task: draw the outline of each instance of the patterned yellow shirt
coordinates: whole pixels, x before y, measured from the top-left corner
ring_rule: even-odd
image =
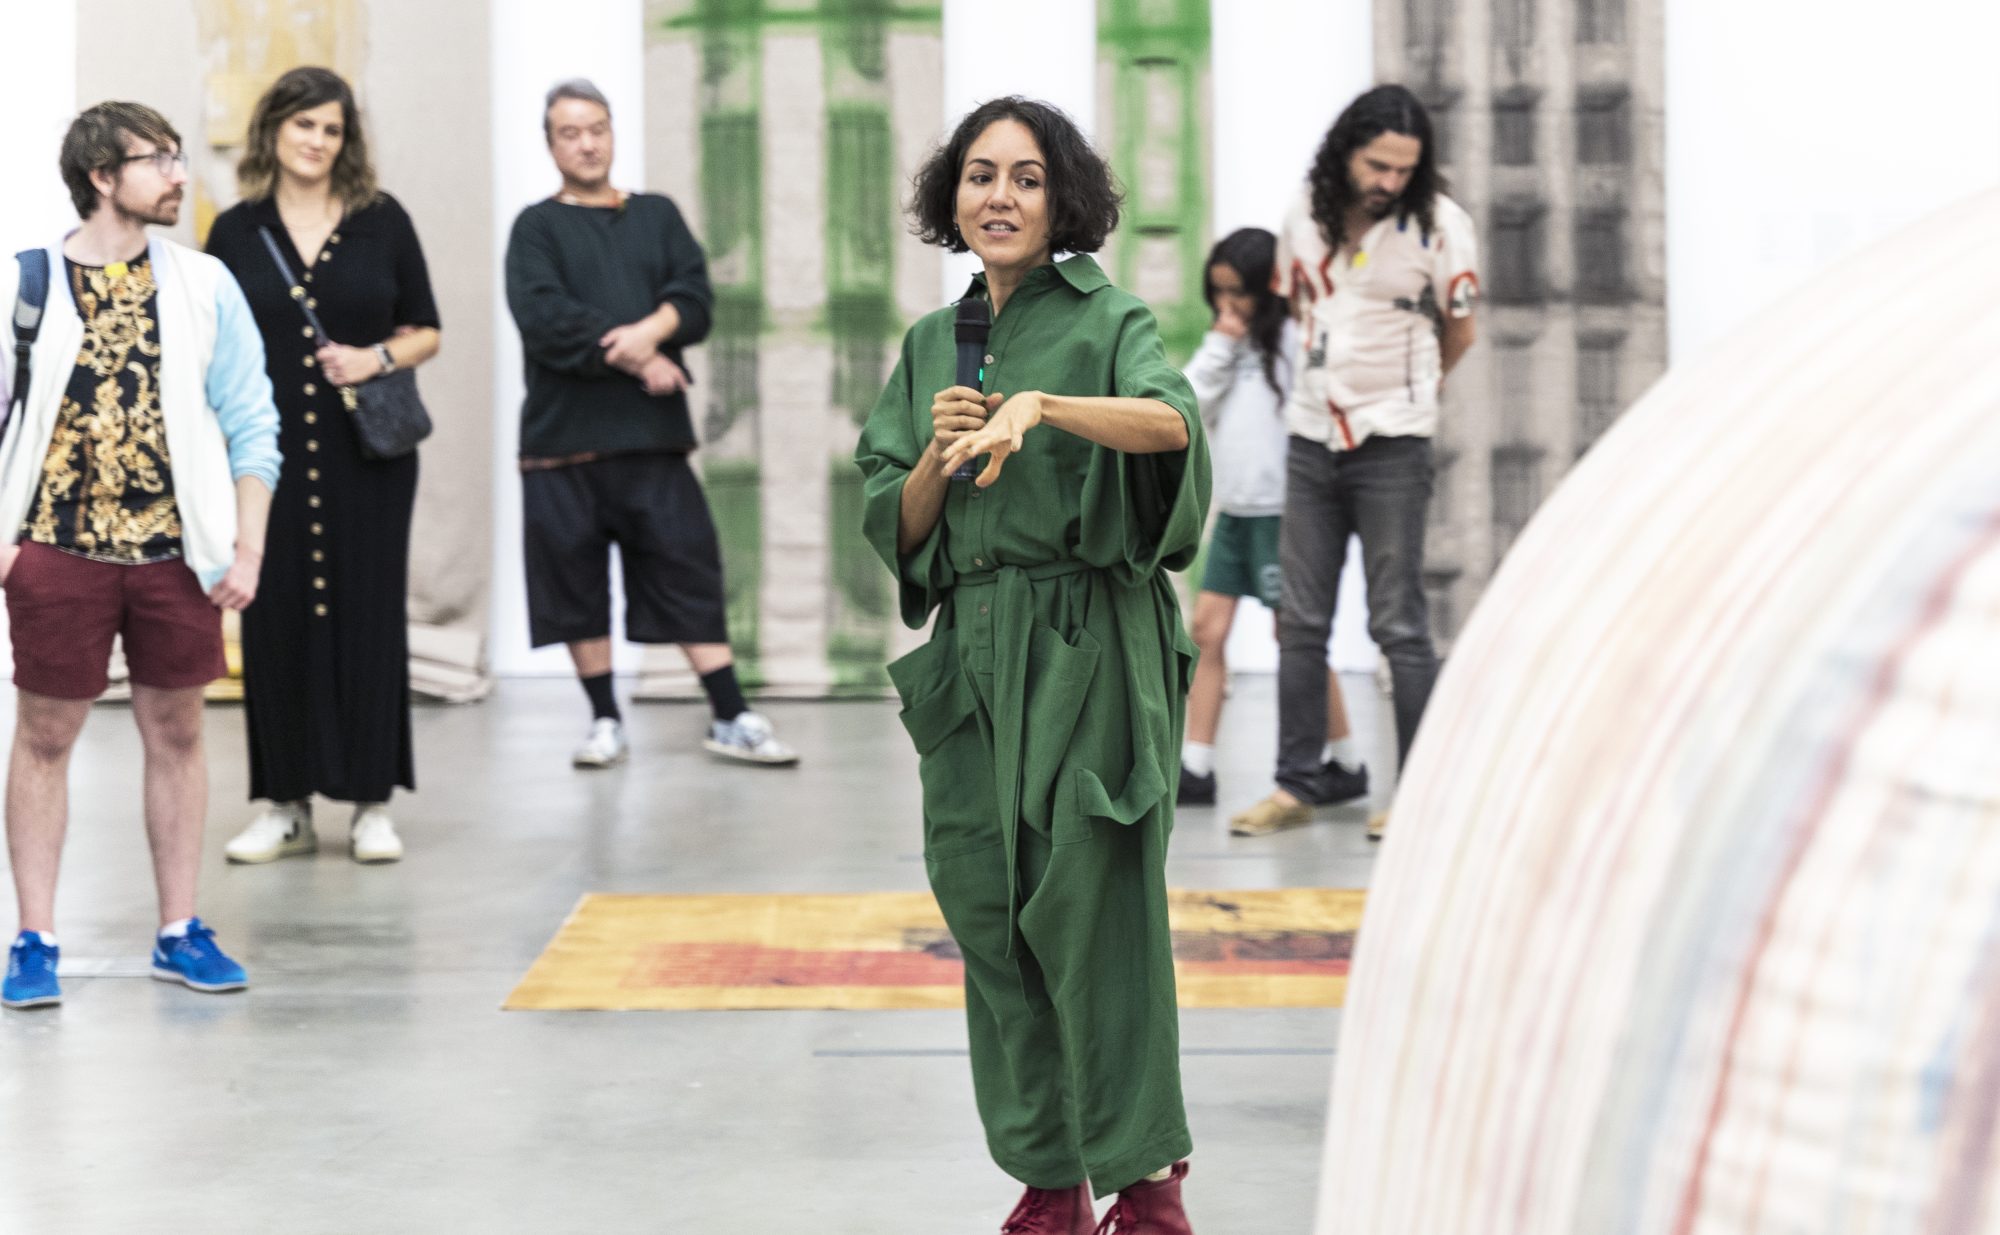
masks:
[[[22,531],[25,538],[99,561],[136,564],[181,556],[181,523],[174,492],[159,392],[160,337],[154,276],[146,259],[98,268],[65,262],[78,309],[85,324],[84,338],[45,460],[43,484]]]

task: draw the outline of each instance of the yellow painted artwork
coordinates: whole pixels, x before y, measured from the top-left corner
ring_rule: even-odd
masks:
[[[930,892],[825,895],[586,895],[503,1006],[511,1011],[636,1010],[671,1011],[774,1009],[906,1010],[962,1008],[963,964]],[[1190,1008],[1339,1007],[1366,894],[1358,889],[1297,888],[1249,891],[1171,891],[1170,912],[1181,1006]]]

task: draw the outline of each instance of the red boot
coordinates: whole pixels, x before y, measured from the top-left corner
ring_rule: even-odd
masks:
[[[1189,1171],[1187,1161],[1181,1161],[1173,1166],[1168,1179],[1155,1182],[1141,1181],[1123,1189],[1095,1235],[1194,1235],[1181,1201],[1181,1183]]]
[[[1090,1188],[1086,1183],[1061,1192],[1028,1187],[1014,1212],[1002,1226],[1000,1235],[1097,1235]]]

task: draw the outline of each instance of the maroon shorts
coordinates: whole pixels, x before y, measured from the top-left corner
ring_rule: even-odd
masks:
[[[192,570],[180,560],[130,565],[94,561],[33,542],[24,543],[3,586],[15,661],[14,683],[20,690],[58,699],[92,699],[105,692],[114,637],[121,636],[132,683],[154,688],[179,689],[203,686],[227,673],[220,612],[209,600]]]

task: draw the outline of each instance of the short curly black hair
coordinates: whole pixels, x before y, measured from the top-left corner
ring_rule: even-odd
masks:
[[[1053,105],[1020,96],[1006,96],[981,104],[962,119],[946,141],[934,149],[914,177],[908,209],[912,233],[923,241],[961,254],[970,250],[956,223],[956,196],[967,153],[974,141],[994,123],[1011,118],[1031,130],[1046,162],[1051,252],[1092,254],[1102,248],[1119,221],[1124,196],[1106,160],[1095,150],[1072,119]]]

